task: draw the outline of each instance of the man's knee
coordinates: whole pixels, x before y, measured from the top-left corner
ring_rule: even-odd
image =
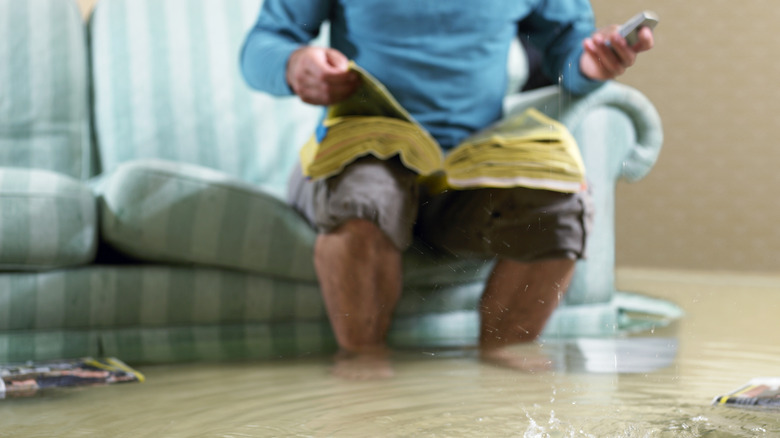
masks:
[[[363,219],[348,219],[340,225],[329,232],[325,235],[332,236],[339,236],[342,242],[352,251],[358,253],[372,254],[390,250],[394,251],[397,250],[393,242],[381,228],[374,222]]]

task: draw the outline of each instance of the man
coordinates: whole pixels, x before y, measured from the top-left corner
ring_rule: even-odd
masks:
[[[507,52],[520,20],[532,30],[527,36],[528,42],[543,51],[545,71],[571,93],[584,93],[623,73],[634,62],[638,53],[653,47],[653,32],[644,27],[635,46],[630,48],[614,26],[595,32],[591,7],[587,0],[266,0],[257,22],[248,36],[242,52],[242,72],[251,87],[277,95],[295,94],[309,104],[328,105],[346,98],[359,86],[357,77],[346,68],[351,58],[385,84],[398,101],[435,137],[445,151],[457,145],[466,136],[500,119],[507,78],[506,71]],[[414,173],[404,168],[397,159],[384,161],[368,157],[356,160],[339,175],[323,180],[307,181],[297,172],[291,179],[290,202],[320,230],[315,246],[314,262],[331,324],[341,351],[341,364],[384,363],[386,334],[401,291],[401,255],[416,235],[432,246],[456,254],[475,254],[498,259],[481,298],[480,350],[483,359],[515,368],[520,364],[505,347],[537,338],[568,286],[577,259],[582,257],[590,213],[587,193],[569,194],[522,188],[450,191],[435,197],[420,190]],[[308,46],[326,19],[331,25],[330,48]],[[378,375],[390,371],[385,367],[374,367]]]

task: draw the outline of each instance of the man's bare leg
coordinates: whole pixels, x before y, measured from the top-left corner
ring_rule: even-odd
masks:
[[[575,267],[575,261],[568,259],[556,259],[525,263],[502,258],[496,265],[487,283],[481,301],[480,349],[483,360],[507,367],[533,370],[538,368],[540,359],[521,357],[511,354],[505,347],[520,343],[533,341],[538,337],[569,286]]]
[[[340,351],[336,357],[335,374],[352,379],[387,377],[393,375],[387,358],[386,337],[393,313],[401,293],[401,254],[388,237],[372,222],[360,219],[355,219],[347,222],[332,232],[319,235],[315,244],[314,262],[327,311]]]

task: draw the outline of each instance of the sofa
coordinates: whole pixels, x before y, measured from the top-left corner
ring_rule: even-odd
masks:
[[[0,363],[86,356],[116,356],[132,364],[203,360],[263,359],[324,354],[335,350],[311,260],[315,231],[283,201],[287,176],[322,110],[289,97],[279,98],[252,91],[245,85],[238,68],[238,50],[260,7],[260,0],[100,0],[86,21],[71,0],[0,0]],[[589,95],[574,97],[553,86],[520,93],[527,68],[519,45],[514,46],[505,111],[510,114],[532,106],[568,125],[583,152],[597,211],[585,261],[578,262],[574,283],[542,335],[546,338],[618,336],[681,316],[674,304],[637,294],[617,291],[614,282],[614,191],[617,180],[637,181],[650,171],[662,146],[662,124],[652,104],[637,90],[612,81]],[[404,291],[388,340],[397,348],[457,347],[477,342],[479,296],[493,261],[454,258],[414,245],[404,256]]]

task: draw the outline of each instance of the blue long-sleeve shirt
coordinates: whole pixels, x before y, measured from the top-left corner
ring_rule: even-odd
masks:
[[[544,52],[544,69],[548,76],[560,79],[563,87],[576,94],[587,92],[601,84],[583,76],[579,69],[582,41],[594,31],[593,13],[588,0],[265,0],[259,18],[245,41],[241,56],[241,68],[246,81],[251,87],[275,95],[290,95],[292,91],[286,81],[286,66],[291,53],[317,36],[323,21],[330,21],[330,44],[378,78],[396,98],[434,137],[445,148],[453,147],[466,136],[500,119],[507,80],[506,64],[510,41],[516,35],[518,22],[523,19],[533,31],[528,36],[529,42]]]

